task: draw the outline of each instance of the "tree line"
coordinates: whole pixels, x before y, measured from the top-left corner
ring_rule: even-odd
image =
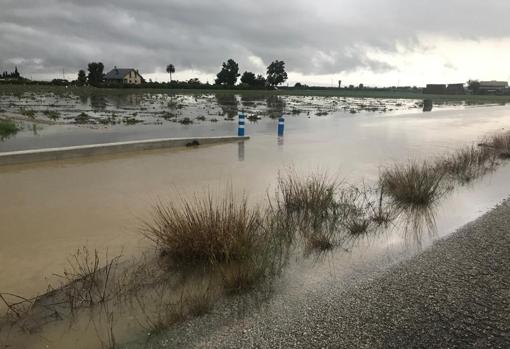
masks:
[[[5,71],[0,74],[0,79],[9,80],[22,80],[24,79],[19,72],[17,67],[16,66],[14,72],[9,72]]]
[[[216,76],[214,85],[210,85],[209,83],[203,84],[196,77],[187,81],[172,81],[172,74],[176,72],[175,66],[171,64],[166,65],[166,71],[169,75],[170,79],[169,83],[170,87],[187,88],[213,87],[220,88],[257,88],[261,89],[268,88],[273,88],[285,82],[288,78],[284,61],[275,60],[267,67],[265,76],[246,71],[241,75],[239,69],[239,65],[232,58],[223,63],[220,71]],[[89,85],[98,87],[110,85],[105,80],[104,66],[102,62],[92,62],[88,64],[88,72],[82,69],[78,73],[77,79],[75,82],[78,86]],[[145,84],[148,88],[153,85],[160,86],[166,84],[155,83],[151,81]],[[238,85],[239,76],[240,80]]]
[[[241,75],[239,73],[239,64],[232,59],[227,60],[229,61],[223,63],[221,71],[217,75],[215,82],[218,85],[230,88],[236,86],[239,76],[241,76],[240,82],[241,82],[241,86],[248,87],[253,87],[260,88],[269,87],[273,88],[285,82],[289,78],[285,70],[285,61],[274,60],[267,68],[265,77],[261,74],[256,75],[252,72],[246,71]]]

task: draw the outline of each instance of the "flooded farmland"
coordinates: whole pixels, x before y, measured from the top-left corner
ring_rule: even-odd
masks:
[[[236,94],[228,93],[190,94],[137,93],[120,91],[112,94],[96,92],[82,94],[70,92],[24,92],[10,93],[6,91],[0,91],[0,114],[18,122],[18,131],[3,136],[0,145],[0,151],[5,151],[86,144],[165,137],[205,136],[231,134],[235,132],[237,116],[240,111],[245,113],[254,131],[260,128],[258,124],[268,122],[283,115],[292,119],[316,119],[328,117],[355,117],[366,113],[375,117],[403,113],[422,112],[424,100],[308,96],[295,96],[253,93]],[[469,107],[468,102],[458,101],[435,103],[434,108],[440,110]]]
[[[236,134],[236,113],[241,110],[254,117],[247,125],[247,132],[252,138],[245,142],[188,149],[161,150],[85,159],[0,167],[0,236],[2,243],[0,250],[0,291],[30,298],[42,292],[51,284],[56,284],[71,255],[84,246],[114,256],[121,254],[128,260],[152,249],[152,244],[140,234],[141,221],[148,218],[154,203],[208,190],[220,190],[226,185],[247,193],[251,202],[258,203],[274,193],[278,174],[290,168],[299,173],[326,172],[348,183],[377,183],[381,169],[394,163],[431,159],[477,142],[483,136],[507,130],[510,126],[510,111],[506,106],[472,107],[461,105],[438,106],[430,113],[422,113],[419,101],[382,100],[281,96],[249,99],[244,96],[189,96],[143,95],[136,98],[103,96],[100,102],[91,97],[23,96],[3,96],[0,107],[7,114],[21,115],[25,129],[0,142],[0,151],[162,137]],[[383,234],[368,237],[347,249],[336,249],[324,258],[295,258],[276,284],[274,298],[265,301],[277,310],[282,300],[302,297],[307,291],[335,282],[341,287],[369,277],[374,273],[410,256],[485,212],[510,194],[509,167],[503,166],[487,176],[457,188],[434,209],[436,231],[411,242],[398,227],[389,229]],[[23,339],[0,332],[0,344],[15,342],[30,348],[49,343],[55,348],[100,346],[96,335],[89,335],[88,341],[80,341],[77,333],[67,333],[67,326],[57,322],[41,329],[45,341],[34,334]],[[117,323],[117,341],[138,343],[143,331],[128,312]],[[285,137],[276,137],[276,119],[283,112],[287,115]],[[57,111],[60,118],[53,120],[43,113],[49,109]],[[88,115],[86,122],[75,122],[82,112]],[[33,110],[35,120],[19,111]],[[172,332],[164,339],[172,344]],[[194,122],[189,124],[179,123],[186,118]],[[164,113],[176,113],[172,118]],[[136,122],[124,121],[134,117]]]

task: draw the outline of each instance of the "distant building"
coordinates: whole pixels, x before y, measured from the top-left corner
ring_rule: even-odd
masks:
[[[422,92],[426,94],[447,95],[454,95],[465,94],[465,90],[464,85],[463,83],[456,83],[452,84],[427,84],[426,88]]]
[[[114,67],[110,72],[105,75],[105,81],[108,83],[112,83],[133,84],[138,85],[143,83],[144,81],[143,77],[139,74],[138,70],[130,68],[120,68]]]
[[[424,89],[423,93],[428,94],[446,94],[447,86],[446,84],[427,84],[425,89]]]
[[[498,81],[492,80],[494,81],[480,81],[479,90],[480,93],[501,93],[508,89],[509,86],[507,81]]]
[[[448,84],[447,88],[446,89],[446,93],[450,95],[462,95],[466,93],[463,83],[456,83],[454,84]]]

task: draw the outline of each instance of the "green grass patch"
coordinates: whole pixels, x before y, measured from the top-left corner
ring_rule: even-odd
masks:
[[[15,122],[8,120],[0,120],[0,139],[3,140],[7,138],[16,134],[20,129],[16,124]]]

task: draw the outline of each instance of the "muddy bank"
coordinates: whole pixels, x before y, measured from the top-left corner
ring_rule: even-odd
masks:
[[[298,347],[319,348],[330,347],[353,348],[449,347],[453,348],[480,347],[507,348],[510,344],[510,300],[508,296],[510,273],[510,201],[507,200],[489,213],[460,229],[450,237],[437,243],[416,257],[400,264],[371,281],[355,284],[342,292],[338,290],[338,284],[330,284],[329,288],[311,291],[297,303],[290,302],[275,308],[268,307],[264,310],[238,321],[225,321],[211,332],[199,332],[205,328],[201,326],[184,326],[163,336],[154,346],[217,348],[255,348]],[[205,317],[204,323],[214,319]]]

